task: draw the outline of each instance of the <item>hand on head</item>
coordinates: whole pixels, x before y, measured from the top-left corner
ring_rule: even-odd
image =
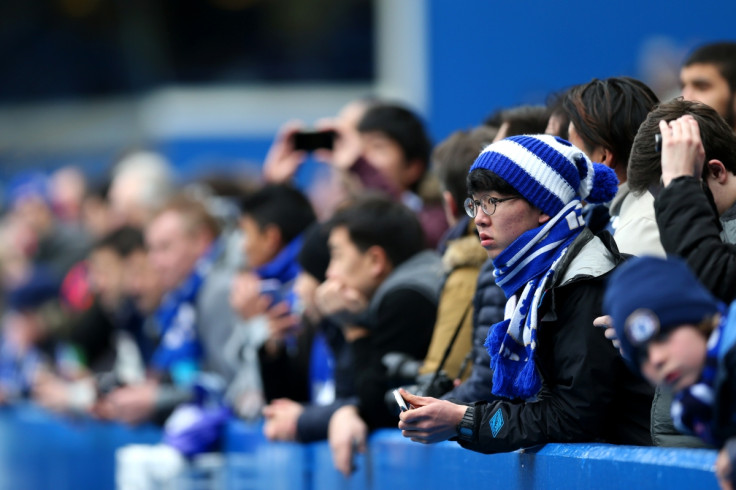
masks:
[[[664,120],[659,123],[662,138],[661,149],[662,180],[665,187],[674,179],[681,176],[693,176],[699,179],[701,175],[705,157],[705,153],[702,143],[698,123],[692,115],[686,115],[668,123]]]

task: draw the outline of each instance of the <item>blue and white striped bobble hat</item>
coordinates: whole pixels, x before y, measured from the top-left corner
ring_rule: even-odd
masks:
[[[593,203],[602,203],[610,201],[616,194],[618,187],[618,180],[613,170],[602,164],[591,162],[581,150],[562,138],[550,135],[521,135],[507,138],[487,146],[480,154],[471,167],[469,172],[481,168],[495,173],[520,193],[527,201],[550,216],[556,215],[563,207],[576,198]]]

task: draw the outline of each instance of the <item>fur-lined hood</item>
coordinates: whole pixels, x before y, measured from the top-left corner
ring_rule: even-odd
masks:
[[[442,258],[443,266],[446,272],[461,267],[480,267],[488,258],[487,252],[480,244],[479,238],[473,233],[448,242],[447,248]]]

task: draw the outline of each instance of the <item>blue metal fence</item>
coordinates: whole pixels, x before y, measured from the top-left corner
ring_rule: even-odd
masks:
[[[427,446],[418,445],[402,438],[397,430],[381,430],[372,435],[367,453],[356,457],[356,473],[350,478],[344,477],[334,469],[329,448],[325,442],[306,445],[265,442],[259,425],[233,421],[225,428],[224,453],[219,457],[198,459],[186,479],[188,488],[293,490],[332,489],[357,490],[402,488],[484,488],[502,485],[505,490],[538,488],[551,489],[585,488],[614,489],[665,488],[669,490],[718,488],[713,472],[716,454],[714,450],[634,447],[599,444],[549,444],[540,448],[495,455],[484,455],[465,450],[450,442]],[[160,441],[160,429],[150,426],[132,428],[80,418],[58,417],[31,405],[0,408],[0,489],[114,489],[114,453],[117,448],[130,443],[156,443]]]

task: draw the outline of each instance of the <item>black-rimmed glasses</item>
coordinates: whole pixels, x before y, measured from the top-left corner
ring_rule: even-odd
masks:
[[[464,208],[468,216],[472,218],[476,218],[478,207],[488,216],[492,216],[495,212],[498,204],[507,201],[520,198],[517,196],[512,196],[514,197],[503,198],[485,197],[480,200],[474,200],[469,197],[464,202]]]

